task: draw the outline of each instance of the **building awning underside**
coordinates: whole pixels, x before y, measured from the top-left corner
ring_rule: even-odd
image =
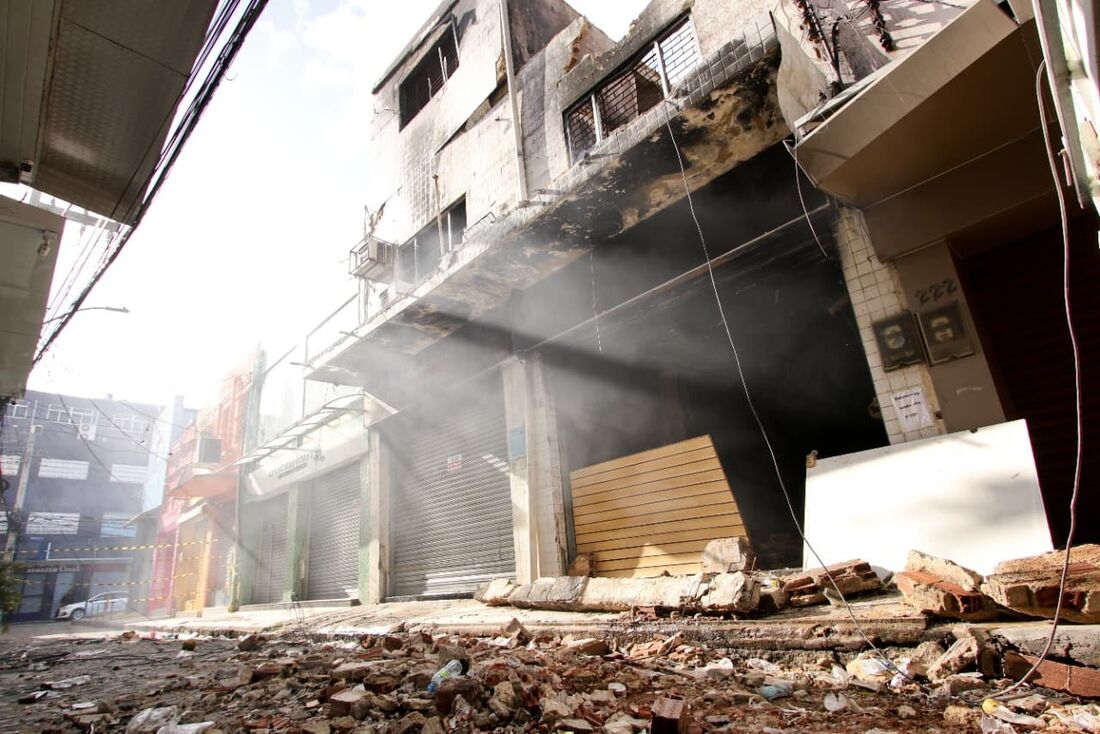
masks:
[[[841,105],[834,99],[794,123],[800,139],[796,147],[798,162],[819,188],[864,211],[879,256],[888,260],[936,241],[958,237],[974,238],[997,217],[1003,227],[1012,216],[1042,212],[1053,198],[1046,166],[1034,86],[1035,73],[1042,58],[1033,19],[1018,24],[1007,5],[982,0],[966,10],[922,46],[849,90]]]
[[[277,436],[234,462],[233,466],[242,466],[252,464],[280,451],[296,449],[303,438],[347,413],[364,414],[364,394],[358,393],[334,399],[296,422]]]
[[[3,108],[0,118],[0,162],[11,181],[13,168],[30,162],[22,180],[37,189],[117,221],[129,221],[136,211],[172,123],[178,99],[190,75],[217,4],[217,0],[176,0],[167,4],[126,0],[0,0],[0,42],[4,54],[0,74]]]

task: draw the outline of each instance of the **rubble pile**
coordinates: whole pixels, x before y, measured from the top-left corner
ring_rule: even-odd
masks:
[[[530,631],[516,619],[492,636],[457,635],[420,628],[321,643],[295,638],[189,639],[151,639],[135,635],[80,644],[71,641],[0,654],[0,729],[47,734],[82,732],[125,732],[129,734],[437,734],[478,731],[661,733],[846,731],[860,733],[978,731],[1100,731],[1100,707],[1069,696],[1026,686],[1010,698],[992,699],[1013,662],[988,635],[969,625],[956,625],[946,646],[937,643],[850,656],[810,653],[773,660],[747,655],[721,641],[689,642],[680,634],[585,637]]]
[[[1000,563],[988,578],[952,561],[915,550],[910,551],[905,569],[882,580],[866,561],[856,559],[819,568],[783,574],[752,569],[755,558],[744,538],[724,538],[709,542],[702,555],[704,571],[695,575],[632,579],[574,576],[538,579],[522,586],[501,578],[480,589],[476,597],[486,605],[565,611],[623,611],[642,608],[667,613],[756,617],[774,614],[786,608],[803,608],[827,603],[842,607],[847,599],[878,593],[895,586],[910,607],[931,617],[976,622],[1015,617],[1053,618],[1065,552],[1059,551]],[[1062,603],[1062,620],[1077,623],[1100,623],[1100,545],[1084,545],[1073,548]],[[583,568],[590,569],[593,561],[586,558]]]

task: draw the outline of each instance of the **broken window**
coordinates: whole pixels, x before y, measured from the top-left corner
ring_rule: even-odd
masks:
[[[463,242],[467,219],[464,197],[434,219],[411,239],[399,248],[397,266],[397,279],[407,283],[418,284],[438,268],[442,260],[443,255],[457,248]]]
[[[648,111],[670,95],[675,88],[699,62],[700,58],[690,19],[684,18],[650,44],[620,72],[585,96],[566,112],[566,133],[572,162],[576,162],[611,133]]]
[[[414,118],[443,87],[459,65],[456,33],[452,25],[443,36],[428,52],[401,84],[399,88],[399,96],[402,129]]]

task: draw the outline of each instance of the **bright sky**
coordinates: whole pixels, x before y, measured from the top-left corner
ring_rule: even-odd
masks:
[[[77,314],[30,379],[30,388],[94,397],[112,394],[117,398],[164,404],[180,393],[196,408],[214,395],[223,375],[259,343],[272,355],[281,354],[356,290],[346,271],[346,255],[360,236],[370,163],[367,131],[371,115],[370,88],[440,1],[436,0],[272,0],[234,64],[137,233],[84,305],[126,306],[131,314],[92,311]],[[648,0],[571,0],[571,4],[614,39],[620,38]],[[62,246],[56,280],[63,277],[73,253]]]

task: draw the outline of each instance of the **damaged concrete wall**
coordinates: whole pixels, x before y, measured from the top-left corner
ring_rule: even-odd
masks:
[[[656,37],[685,15],[690,15],[700,57],[699,73],[688,75],[673,93],[674,97],[686,96],[713,76],[727,69],[748,47],[761,45],[761,39],[773,35],[772,25],[767,13],[768,4],[759,0],[733,4],[719,0],[653,0],[642,12],[619,43],[608,48],[602,33],[578,24],[571,26],[552,43],[545,58],[545,79],[540,81],[531,74],[524,86],[526,96],[525,135],[545,141],[546,161],[541,166],[540,177],[530,176],[531,188],[560,188],[562,178],[572,167],[566,143],[564,112],[654,41]],[[662,104],[639,119],[644,121],[617,129],[596,152],[606,149],[613,153],[622,152],[634,129],[656,127],[665,117]],[[533,99],[542,86],[543,100]]]
[[[468,222],[475,222],[515,194],[514,170],[503,163],[511,156],[512,139],[507,118],[499,122],[489,98],[504,81],[503,49],[499,10],[496,0],[460,0],[450,13],[458,36],[459,65],[442,90],[402,129],[401,120],[400,85],[447,28],[446,23],[398,66],[374,97],[374,118],[371,124],[371,165],[368,207],[373,213],[382,210],[374,235],[400,245],[435,218],[438,206],[446,207],[466,193]],[[471,135],[463,132],[476,112],[482,121],[474,135],[479,155],[470,155]],[[443,161],[444,148],[457,135],[463,146],[462,155],[448,154]],[[440,195],[438,202],[433,175],[439,174]]]
[[[905,313],[906,306],[904,292],[895,265],[881,261],[874,249],[862,215],[857,209],[842,209],[835,226],[839,257],[861,340],[874,385],[879,410],[891,444],[935,436],[947,432],[940,415],[939,402],[927,365],[918,363],[886,371],[873,330],[874,323]],[[919,395],[924,406],[924,411],[902,416],[895,402],[895,395],[902,401]]]
[[[771,11],[784,43],[784,66],[793,71],[781,80],[784,115],[790,124],[844,88],[892,62],[904,58],[978,0],[962,0],[957,3],[931,3],[920,0],[903,0],[885,5],[876,0],[847,0],[837,3],[814,0],[781,0]]]

